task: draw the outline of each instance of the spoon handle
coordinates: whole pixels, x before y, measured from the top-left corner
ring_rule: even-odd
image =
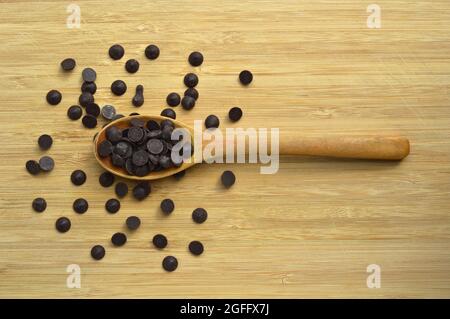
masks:
[[[406,157],[410,151],[410,147],[409,140],[403,137],[397,136],[347,136],[313,137],[302,137],[286,134],[280,136],[279,154],[284,155],[303,155],[358,159],[387,160],[400,160]]]

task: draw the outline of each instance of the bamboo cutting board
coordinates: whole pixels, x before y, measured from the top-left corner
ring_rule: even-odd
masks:
[[[450,1],[376,1],[381,11],[381,29],[368,28],[368,1],[139,1],[74,1],[81,11],[80,28],[67,28],[69,1],[7,1],[0,2],[0,122],[0,297],[407,297],[450,297],[450,214],[450,56]],[[77,103],[82,68],[94,67],[98,73],[96,101],[101,105],[112,103],[123,113],[159,114],[165,106],[165,96],[173,91],[183,94],[183,75],[193,70],[200,76],[198,105],[190,113],[177,108],[178,119],[188,123],[215,113],[222,121],[221,127],[278,127],[282,131],[300,131],[307,135],[340,134],[401,134],[411,139],[412,154],[400,163],[283,157],[277,175],[260,175],[259,165],[225,164],[196,166],[180,181],[170,178],[152,183],[153,191],[147,201],[137,202],[127,195],[118,214],[108,215],[103,205],[115,192],[98,186],[100,169],[90,149],[95,130],[84,129],[80,121],[70,122],[65,114],[69,106]],[[43,156],[35,141],[43,132],[52,135],[55,143],[48,153],[57,163],[52,173],[30,176],[24,168],[25,161]],[[134,214],[142,219],[141,229],[129,234],[126,246],[114,249],[110,243],[111,234],[124,230],[125,218]],[[81,288],[67,288],[67,266],[75,264],[81,268]],[[377,264],[381,272],[381,288],[367,288],[368,265]],[[230,190],[224,190],[218,181],[224,169],[233,169],[238,180]],[[113,97],[108,86],[119,77],[127,82],[129,89],[123,97]],[[130,102],[137,84],[145,85],[145,105],[136,110]],[[163,217],[158,208],[162,198],[172,197],[177,207],[171,217]],[[176,255],[180,266],[173,274],[162,271],[161,262],[165,255]],[[53,222],[62,215],[72,219],[72,228],[67,234],[56,233]],[[166,234],[170,244],[165,251],[156,251],[149,242],[156,233]],[[80,168],[89,175],[86,184],[77,188],[70,183],[70,172]],[[196,49],[205,55],[205,63],[195,70],[187,64],[187,55]],[[112,61],[107,54],[109,46],[120,42],[127,52],[121,61]],[[190,215],[197,206],[206,208],[210,218],[202,225],[193,224]],[[248,89],[239,85],[236,77],[242,69],[251,69],[255,80]],[[234,125],[225,120],[229,107],[242,106],[245,116]],[[83,216],[72,212],[72,202],[79,197],[87,198],[90,208]],[[206,252],[200,257],[191,256],[186,247],[191,240],[202,240]],[[152,42],[161,48],[161,56],[153,62],[144,58],[144,48]],[[70,74],[61,73],[58,63],[66,57],[76,58],[77,68]],[[45,95],[52,88],[64,93],[60,106],[47,105]],[[31,203],[34,197],[45,197],[49,206],[43,214],[32,212]],[[141,61],[141,69],[134,75],[126,74],[123,63],[131,57]],[[90,248],[97,243],[106,246],[106,257],[100,261],[91,260]]]

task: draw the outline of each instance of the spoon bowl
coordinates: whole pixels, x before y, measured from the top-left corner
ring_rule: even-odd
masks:
[[[189,163],[183,163],[178,167],[172,167],[157,171],[153,171],[143,177],[128,174],[128,173],[125,169],[113,165],[110,156],[106,157],[101,157],[98,153],[98,145],[106,139],[106,131],[109,127],[114,126],[122,130],[131,127],[130,120],[136,118],[146,122],[150,120],[156,121],[159,123],[163,120],[169,119],[174,124],[175,128],[183,128],[188,130],[191,135],[191,140],[193,136],[193,129],[184,123],[165,117],[157,115],[135,115],[121,118],[113,121],[100,130],[94,140],[94,154],[96,159],[104,169],[116,175],[124,178],[142,181],[159,179],[173,175],[190,167],[195,164],[192,158]]]

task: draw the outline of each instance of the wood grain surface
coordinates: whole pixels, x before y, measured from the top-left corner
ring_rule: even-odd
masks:
[[[295,297],[450,297],[450,114],[449,110],[450,66],[450,2],[446,0],[376,0],[381,9],[381,29],[369,29],[366,24],[369,1],[345,0],[323,1],[142,1],[74,1],[81,9],[81,28],[66,28],[68,1],[4,0],[0,2],[0,297]],[[81,70],[89,65],[98,72],[96,101],[100,104],[113,104],[123,113],[158,114],[165,106],[165,97],[171,91],[184,92],[183,75],[194,70],[200,77],[198,105],[190,112],[177,108],[178,119],[188,123],[213,113],[221,117],[221,127],[278,127],[282,131],[301,131],[304,135],[345,134],[401,134],[411,139],[411,155],[401,163],[283,157],[278,174],[261,176],[258,164],[196,165],[180,181],[170,178],[152,183],[153,193],[142,203],[127,195],[118,214],[108,215],[103,207],[106,200],[115,196],[113,188],[101,188],[97,180],[102,171],[94,158],[91,145],[95,130],[84,129],[79,121],[72,122],[66,117],[67,107],[78,102]],[[137,214],[142,220],[141,229],[129,234],[125,247],[115,248],[110,244],[111,234],[124,230],[125,217]],[[50,173],[31,177],[23,167],[27,159],[38,159],[44,153],[54,157],[57,167]],[[66,266],[77,263],[81,269],[81,289],[66,287]],[[366,267],[372,263],[381,266],[381,288],[368,289]],[[232,168],[238,179],[232,189],[224,190],[218,181],[223,170]],[[130,88],[123,97],[113,97],[108,86],[118,78],[125,80]],[[137,110],[130,103],[136,84],[144,84],[145,104]],[[177,207],[172,215],[164,218],[157,207],[165,196],[173,199]],[[206,207],[210,216],[205,224],[193,224],[190,215],[195,207]],[[72,229],[63,235],[55,231],[54,222],[60,215],[72,219]],[[120,42],[127,52],[121,61],[113,61],[107,56],[109,46]],[[149,242],[156,233],[166,234],[170,245],[163,251],[156,251]],[[81,168],[89,175],[86,184],[79,187],[71,185],[70,172]],[[167,274],[160,265],[165,255],[178,256],[179,269]],[[44,99],[49,89],[59,89],[64,96],[59,106],[49,106]],[[255,79],[249,88],[240,86],[236,78],[242,69],[252,70]],[[46,152],[39,151],[36,140],[44,132],[54,137],[53,147]],[[83,215],[74,214],[71,203],[81,196],[89,201],[89,211]],[[226,118],[229,107],[241,106],[245,112],[241,121],[233,125]],[[193,68],[186,61],[192,50],[202,51],[206,59],[201,67]],[[161,56],[155,61],[146,60],[143,49],[152,42],[161,48]],[[205,253],[199,257],[191,256],[186,247],[194,239],[205,243]],[[90,258],[90,248],[97,243],[106,246],[106,257],[99,262]],[[35,197],[45,197],[49,206],[43,214],[34,213],[30,204]],[[66,57],[76,58],[77,68],[71,73],[62,73],[58,63]],[[134,57],[142,63],[138,73],[131,75],[124,71],[124,61]]]

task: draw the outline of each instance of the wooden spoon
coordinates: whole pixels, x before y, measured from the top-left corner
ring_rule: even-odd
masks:
[[[403,137],[395,136],[341,136],[319,137],[303,137],[297,134],[289,134],[280,132],[279,151],[280,155],[304,155],[356,159],[383,160],[400,160],[406,157],[410,152],[409,140]],[[130,179],[139,180],[153,180],[167,177],[184,170],[196,164],[193,159],[188,163],[184,163],[179,167],[164,169],[160,171],[152,172],[145,176],[141,177],[129,175],[124,169],[112,165],[111,158],[107,157],[103,158],[99,156],[97,151],[99,143],[106,139],[106,130],[111,126],[115,126],[121,129],[130,127],[129,122],[131,118],[138,118],[144,121],[153,120],[159,122],[167,118],[162,116],[136,115],[121,118],[110,123],[103,128],[97,135],[94,141],[94,153],[97,160],[104,169],[118,176]],[[194,129],[180,121],[172,120],[176,128],[183,128],[190,131],[192,138],[194,135]]]

